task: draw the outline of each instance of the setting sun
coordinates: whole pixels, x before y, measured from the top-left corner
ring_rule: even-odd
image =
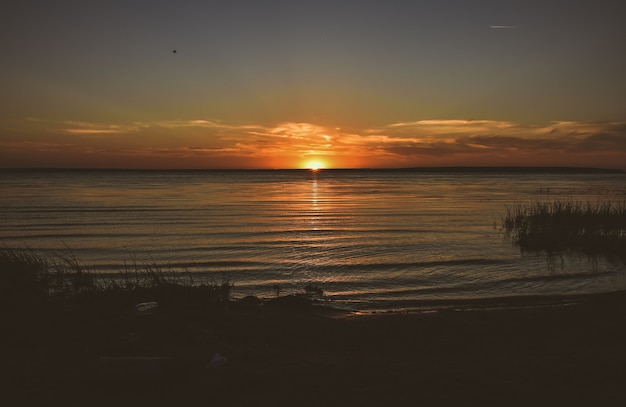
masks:
[[[326,167],[324,163],[320,160],[309,160],[311,161],[307,161],[304,165],[304,168],[306,168],[312,171],[317,171]]]

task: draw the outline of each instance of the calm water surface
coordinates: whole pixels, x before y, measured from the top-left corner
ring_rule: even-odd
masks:
[[[235,283],[234,296],[272,296],[277,283],[284,294],[302,291],[308,283],[324,288],[325,300],[335,306],[359,310],[404,308],[419,300],[479,298],[518,295],[539,295],[609,291],[626,288],[626,265],[610,259],[564,258],[550,259],[540,254],[523,254],[507,240],[499,226],[508,206],[543,199],[564,198],[588,201],[626,199],[626,177],[622,174],[516,174],[436,173],[363,170],[312,172],[292,170],[288,171],[0,171],[0,242],[9,247],[27,247],[53,257],[69,247],[76,258],[90,270],[103,273],[114,273],[144,265],[156,265],[167,271],[200,273],[216,283],[227,277]]]

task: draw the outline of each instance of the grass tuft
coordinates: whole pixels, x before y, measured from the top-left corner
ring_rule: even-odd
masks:
[[[579,252],[592,256],[602,255],[615,256],[626,262],[626,202],[581,202],[569,200],[555,200],[553,201],[537,201],[527,205],[523,204],[507,207],[503,225],[512,241],[524,251],[543,251],[549,254],[568,252]]]
[[[92,272],[80,262],[68,249],[51,260],[29,249],[6,248],[0,248],[0,306],[6,306],[22,309],[33,309],[49,303],[73,303],[116,302],[127,305],[147,301],[157,301],[161,304],[177,304],[176,306],[198,306],[217,303],[226,304],[230,301],[230,296],[234,285],[227,277],[218,283],[208,281],[206,276],[189,273],[180,273],[164,270],[155,263],[140,265],[135,261],[120,272],[103,275]]]

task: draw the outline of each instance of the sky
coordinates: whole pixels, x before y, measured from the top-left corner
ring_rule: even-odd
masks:
[[[626,27],[621,3],[613,0],[462,0],[448,0],[184,1],[142,0],[22,1],[4,7],[0,19],[0,168],[30,167],[63,168],[303,168],[314,166],[333,168],[445,166],[578,166],[626,169]]]

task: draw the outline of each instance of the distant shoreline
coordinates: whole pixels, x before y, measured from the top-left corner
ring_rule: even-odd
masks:
[[[415,167],[393,168],[332,168],[318,170],[322,172],[348,171],[361,172],[368,171],[383,172],[441,173],[475,173],[488,174],[509,173],[532,174],[625,174],[624,170],[616,169],[585,167],[543,166],[530,167],[522,166],[442,166],[440,167]],[[113,168],[0,168],[0,172],[123,172],[257,172],[296,171],[301,172],[312,170],[306,169],[207,169],[179,169],[175,168],[155,169]]]

